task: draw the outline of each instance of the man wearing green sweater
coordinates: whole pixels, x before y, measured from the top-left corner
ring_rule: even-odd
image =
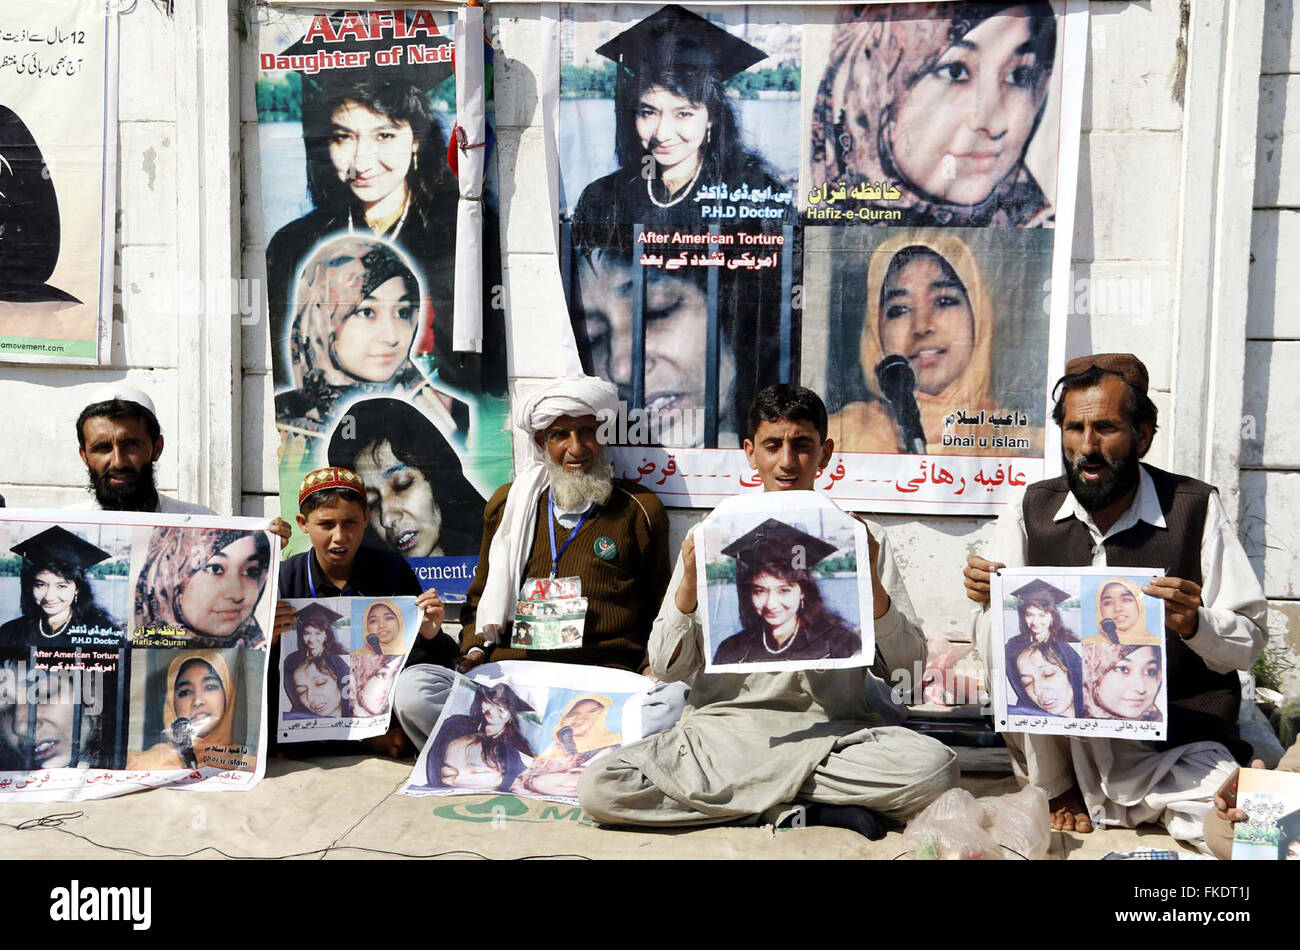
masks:
[[[480,558],[460,618],[462,622],[460,672],[466,672],[487,661],[526,659],[620,668],[640,673],[647,667],[647,640],[670,576],[667,516],[654,492],[615,477],[597,437],[600,419],[617,411],[617,391],[611,383],[589,377],[566,377],[535,388],[517,409],[514,423],[529,435],[529,456],[516,464],[517,479],[499,488],[486,505]],[[580,640],[554,649],[521,648],[508,645],[522,588],[578,577],[586,604]],[[421,748],[434,726],[455,680],[451,670],[420,663],[404,670],[394,692],[394,711],[406,734]],[[686,690],[680,683],[657,687],[644,708],[646,734],[665,728],[681,714]]]

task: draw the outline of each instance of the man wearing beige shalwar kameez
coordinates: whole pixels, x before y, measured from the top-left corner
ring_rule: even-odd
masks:
[[[867,809],[897,820],[915,813],[957,782],[956,756],[941,743],[898,726],[906,714],[885,683],[893,671],[923,668],[925,641],[909,615],[912,608],[887,540],[871,541],[876,660],[871,668],[739,674],[704,674],[703,642],[696,595],[693,535],[687,537],[652,632],[649,649],[652,674],[666,682],[695,677],[685,712],[676,727],[604,757],[585,772],[579,784],[580,803],[597,822],[625,825],[687,826],[777,818],[794,803],[812,804],[808,814],[827,814],[826,822],[865,831],[851,812]],[[816,473],[830,458],[834,444],[826,438],[826,413],[820,399],[809,390],[781,384],[760,393],[751,412],[747,457],[762,477],[765,490],[812,489]]]
[[[1132,354],[1099,354],[1071,360],[1057,388],[1060,393],[1056,419],[1061,428],[1067,475],[1033,485],[1012,500],[996,524],[987,551],[996,562],[972,555],[965,571],[967,595],[981,605],[975,633],[986,661],[990,657],[989,574],[998,568],[1030,565],[1163,567],[1171,576],[1155,578],[1143,591],[1165,600],[1165,645],[1169,710],[1167,740],[1160,743],[1133,740],[1006,734],[1017,774],[1052,798],[1054,829],[1090,832],[1093,825],[1127,827],[1159,820],[1172,836],[1208,851],[1201,829],[1214,793],[1251,751],[1235,733],[1241,694],[1236,671],[1250,669],[1266,643],[1265,598],[1233,528],[1212,486],[1137,462],[1150,446],[1156,427],[1156,411],[1148,396],[1147,368]]]

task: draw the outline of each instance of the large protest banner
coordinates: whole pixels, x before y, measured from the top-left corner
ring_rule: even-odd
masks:
[[[366,543],[391,549],[408,558],[425,585],[436,587],[444,600],[463,600],[477,559],[485,498],[510,476],[504,313],[499,306],[500,261],[491,116],[485,142],[460,142],[455,132],[454,13],[429,10],[304,11],[275,9],[261,25],[257,97],[270,326],[282,509],[296,511],[298,485],[306,473],[329,464],[355,469],[365,481],[372,510]],[[447,146],[457,141],[450,155],[489,149],[483,203],[483,325],[481,353],[458,352],[453,345],[458,186]],[[306,536],[296,533],[287,554],[308,548]]]
[[[172,786],[203,791],[252,788],[264,773],[266,661],[280,546],[257,519],[91,512],[11,510],[0,516],[0,789],[0,800],[69,800],[107,797],[147,788]]]
[[[1083,3],[1029,3],[940,2],[845,5],[712,5],[563,3],[545,101],[559,103],[553,146],[558,155],[561,266],[577,349],[586,368],[619,384],[626,409],[607,426],[620,476],[651,486],[668,505],[705,507],[758,486],[739,454],[748,403],[762,386],[782,381],[803,383],[826,397],[837,458],[817,486],[850,510],[993,514],[1013,489],[1058,468],[1053,428],[1046,425],[1049,383],[1061,372],[1065,310],[1070,256],[1087,22]]]
[[[117,9],[116,0],[30,0],[6,5],[0,13],[0,361],[98,364],[108,360],[113,302],[117,123]]]

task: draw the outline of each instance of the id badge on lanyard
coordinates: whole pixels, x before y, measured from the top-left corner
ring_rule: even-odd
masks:
[[[517,648],[546,650],[579,648],[582,644],[587,601],[581,594],[581,580],[578,576],[558,578],[558,560],[579,532],[587,517],[585,512],[563,544],[557,548],[555,534],[555,517],[553,499],[548,496],[548,521],[552,567],[550,578],[527,578],[519,592],[510,645]]]
[[[511,647],[548,650],[577,648],[582,645],[587,599],[581,596],[581,579],[577,577],[559,578],[530,578],[525,581],[519,593],[512,632]]]

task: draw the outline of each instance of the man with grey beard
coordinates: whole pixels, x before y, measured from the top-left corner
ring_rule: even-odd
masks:
[[[515,426],[527,435],[527,456],[516,460],[516,480],[500,487],[486,504],[480,557],[460,617],[462,623],[460,672],[464,673],[485,662],[522,659],[611,667],[644,673],[648,660],[645,648],[670,575],[667,515],[651,490],[617,478],[597,436],[601,420],[617,413],[617,391],[612,384],[592,377],[567,377],[547,382],[530,391],[514,413]],[[415,664],[403,671],[394,690],[393,709],[405,732],[419,748],[426,742],[454,682],[452,671],[429,664]],[[570,603],[574,577],[586,602],[580,638],[543,646],[534,631],[544,628],[543,619],[556,616],[554,604]],[[684,705],[685,689],[681,684],[660,684],[643,707],[643,728],[649,735],[674,722]],[[526,631],[513,629],[516,614],[534,610],[538,620]]]
[[[1168,681],[1167,740],[1158,743],[1132,740],[1005,734],[1018,774],[1049,795],[1054,829],[1090,833],[1094,825],[1127,827],[1160,820],[1172,836],[1205,848],[1201,827],[1216,790],[1251,753],[1236,731],[1241,692],[1237,671],[1250,669],[1267,643],[1264,594],[1213,486],[1139,462],[1152,445],[1158,413],[1148,394],[1148,369],[1132,354],[1099,354],[1072,359],[1054,391],[1058,394],[1053,416],[1061,431],[1064,476],[1030,485],[1022,496],[1011,500],[995,526],[987,551],[996,561],[971,555],[964,573],[967,596],[982,607],[976,626],[983,654],[988,658],[990,576],[1001,567],[1039,566],[1159,568],[1168,576],[1156,577],[1142,592],[1164,601],[1163,659]]]

